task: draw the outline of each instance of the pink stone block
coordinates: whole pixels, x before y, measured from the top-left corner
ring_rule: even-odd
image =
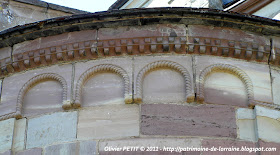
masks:
[[[98,34],[99,39],[101,40],[118,39],[125,38],[144,37],[148,37],[167,36],[173,36],[171,37],[180,36],[186,36],[186,29],[185,25],[181,25],[165,24],[159,24],[155,25],[139,26],[128,27],[108,28],[103,28],[99,29]]]
[[[240,30],[229,28],[222,27],[224,28],[218,27],[205,26],[199,25],[189,25],[188,28],[188,34],[189,36],[198,37],[215,38],[223,39],[227,39],[230,37],[231,40],[241,41],[248,42],[252,42],[264,45],[270,45],[270,41],[267,37],[249,32],[247,32]]]
[[[85,41],[96,40],[97,34],[96,30],[85,30],[87,31],[83,31],[66,33],[54,36],[45,37],[36,39],[31,41],[27,41],[14,45],[13,52],[13,54],[16,54],[34,50],[45,48],[48,48],[62,45],[72,43],[83,42]]]
[[[35,149],[31,149],[22,151],[16,153],[16,155],[42,155],[42,149],[40,148],[33,148]]]
[[[160,104],[142,104],[141,111],[141,133],[145,135],[171,135],[182,136],[180,135],[189,136],[200,136],[223,137],[229,137],[236,138],[236,127],[235,112],[234,108],[226,106],[221,105],[202,105],[192,106],[182,105]]]
[[[279,155],[280,153],[280,143],[266,142],[260,140],[259,143],[260,147],[264,147],[264,149],[275,148],[276,148],[276,151],[265,151],[264,153],[264,151],[259,154],[264,155]]]
[[[261,64],[230,59],[228,58],[215,57],[203,56],[195,56],[196,70],[196,78],[197,96],[199,100],[203,100],[207,103],[228,105],[237,106],[247,107],[251,105],[255,104],[256,100],[258,102],[273,103],[272,99],[271,90],[271,82],[269,66],[265,64]]]
[[[22,103],[22,107],[20,108],[22,112],[22,116],[25,115],[27,116],[62,110],[63,102],[66,103],[71,102],[71,86],[72,68],[72,64],[66,65],[55,65],[50,67],[39,69],[27,71],[27,72],[7,77],[3,80],[2,92],[1,96],[0,115],[0,119],[4,118],[6,114],[16,113],[16,106]],[[26,93],[21,92],[22,88],[28,85],[30,86]],[[47,95],[53,96],[55,100],[44,99]],[[42,76],[48,75],[56,75],[51,78],[48,76],[45,78]],[[37,79],[35,83],[32,83],[34,78]],[[59,77],[63,80],[59,81],[56,77]],[[22,102],[19,102],[18,98],[22,98]],[[28,102],[30,98],[33,102]],[[39,98],[41,94],[44,97]],[[25,108],[30,110],[24,111]],[[49,102],[54,101],[53,104]],[[48,106],[51,104],[53,107]],[[41,78],[35,78],[39,76]],[[35,94],[31,92],[36,92]],[[59,93],[55,92],[59,91]]]

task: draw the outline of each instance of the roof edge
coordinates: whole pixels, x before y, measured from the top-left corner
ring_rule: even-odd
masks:
[[[67,13],[76,14],[82,14],[89,13],[89,12],[76,9],[68,7],[63,6],[50,3],[39,0],[14,0],[12,1],[23,3],[37,6],[55,10],[60,11]]]
[[[169,23],[175,24],[196,25],[206,25],[220,27],[227,27],[236,28],[251,32],[267,35],[280,36],[280,21],[251,15],[213,9],[181,8],[148,8],[143,9],[138,9],[116,10],[111,11],[82,14],[54,18],[14,27],[0,32],[0,48],[10,46],[24,41],[33,40],[37,38],[51,36],[69,32],[88,30],[121,26],[130,26]]]
[[[110,6],[108,10],[119,10],[123,5],[129,1],[130,0],[117,0],[115,3]]]

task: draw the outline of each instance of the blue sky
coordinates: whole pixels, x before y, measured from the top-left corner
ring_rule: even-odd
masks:
[[[105,11],[117,0],[41,0],[43,1],[68,7],[77,9],[92,12]]]

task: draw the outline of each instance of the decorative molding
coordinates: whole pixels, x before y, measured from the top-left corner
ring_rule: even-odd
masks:
[[[130,82],[129,77],[125,70],[118,66],[110,64],[102,64],[93,67],[89,69],[82,74],[77,82],[75,99],[75,103],[74,103],[76,107],[80,107],[81,105],[81,100],[82,88],[86,80],[92,76],[94,74],[101,71],[110,71],[120,75],[123,78],[124,82],[124,93],[125,103],[128,104],[132,103],[132,95],[129,94],[129,89],[130,91],[129,85],[130,87]]]
[[[229,57],[237,59],[241,59],[249,61],[255,61],[260,62],[267,63],[270,55],[270,45],[263,45],[251,42],[246,42],[231,40],[213,38],[195,37],[189,37],[188,42],[188,54],[214,55],[216,56]]]
[[[136,93],[135,102],[137,103],[141,103],[142,101],[142,85],[144,78],[145,74],[146,74],[150,71],[157,68],[167,67],[179,71],[183,76],[185,80],[186,90],[186,101],[189,103],[194,101],[194,95],[192,92],[192,88],[191,77],[188,71],[181,65],[175,62],[165,60],[161,60],[149,64],[147,65],[138,73],[136,83]]]
[[[200,74],[199,79],[199,83],[197,97],[199,102],[203,102],[204,100],[204,84],[207,77],[209,75],[213,72],[226,71],[232,74],[237,76],[245,85],[248,98],[248,100],[249,106],[253,106],[255,105],[254,98],[253,85],[251,80],[247,74],[243,71],[240,69],[234,66],[227,64],[215,64],[210,66],[209,66],[203,70]]]
[[[191,36],[185,37],[153,36],[155,37],[141,37],[127,38],[104,40],[99,40],[97,43],[96,40],[90,40],[81,42],[71,43],[30,51],[26,51],[22,53],[14,54],[13,59],[9,58],[0,59],[1,67],[0,77],[9,74],[26,70],[41,66],[52,65],[61,62],[95,59],[105,57],[127,55],[143,55],[172,53],[181,54],[191,54],[210,55],[226,57],[230,57],[236,59],[241,59],[249,61],[254,61],[266,63],[269,61],[270,50],[270,46],[268,45],[257,44],[252,42],[245,42],[215,38],[195,37]],[[272,63],[275,65],[280,65],[280,55],[276,55],[276,60]]]
[[[43,80],[50,79],[60,82],[63,88],[63,103],[62,107],[65,109],[67,109],[72,106],[70,101],[67,101],[67,84],[64,78],[61,76],[57,74],[53,73],[43,73],[32,78],[27,82],[26,82],[20,90],[18,95],[16,108],[16,112],[1,116],[0,119],[1,120],[12,118],[18,118],[16,119],[22,118],[22,108],[24,96],[25,96],[29,89],[35,85]]]
[[[55,80],[61,83],[63,90],[63,103],[62,107],[65,109],[70,106],[70,102],[68,101],[67,100],[67,84],[64,78],[61,76],[57,74],[53,73],[45,73],[38,75],[32,78],[26,83],[23,86],[20,90],[18,96],[16,109],[16,113],[20,115],[22,114],[22,106],[24,97],[30,88],[32,87],[43,80],[50,79]]]
[[[15,118],[19,119],[22,118],[20,111],[15,111],[17,112],[7,114],[5,115],[0,116],[0,121],[5,120],[11,118]]]
[[[255,106],[256,105],[260,105],[266,107],[272,108],[273,109],[280,110],[280,105],[269,103],[262,102],[258,101],[254,101]]]

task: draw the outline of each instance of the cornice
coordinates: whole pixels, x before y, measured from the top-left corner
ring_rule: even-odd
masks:
[[[41,48],[34,50],[24,51],[12,54],[12,57],[0,59],[1,67],[0,77],[10,74],[38,67],[59,63],[83,60],[88,60],[114,56],[150,55],[153,54],[185,54],[208,55],[224,57],[228,57],[267,64],[268,63],[276,66],[280,65],[280,51],[279,47],[271,47],[271,45],[253,42],[248,42],[231,39],[230,35],[227,39],[223,39],[213,36],[209,37],[199,36],[164,36],[140,37],[134,34],[134,37],[126,38],[99,39],[79,41]],[[102,12],[91,14],[75,15],[68,17],[61,17],[16,27],[0,32],[0,47],[11,46],[17,43],[38,38],[56,35],[69,32],[88,30],[98,30],[99,28],[125,26],[135,26],[161,24],[200,25],[219,27],[232,28],[237,30],[250,31],[257,35],[263,36],[271,34],[280,36],[280,23],[278,21],[246,15],[207,9],[179,8],[154,8],[152,9],[137,9]]]
[[[191,25],[203,25],[235,28],[266,35],[271,35],[280,36],[280,22],[275,20],[268,19],[245,14],[241,14],[232,12],[225,12],[220,10],[187,8],[150,8],[148,9],[139,9],[117,10],[110,11],[84,14],[61,17],[46,20],[11,28],[0,32],[0,48],[11,46],[18,43],[38,38],[56,35],[68,32],[78,31],[120,26],[128,26],[156,24],[166,23]]]
[[[198,37],[194,37],[190,36],[186,37],[154,36],[156,37],[143,37],[127,38],[104,40],[89,40],[81,42],[63,44],[56,46],[39,49],[16,54],[13,55],[13,59],[9,58],[0,59],[1,67],[0,76],[5,76],[9,74],[26,70],[42,66],[51,65],[59,63],[83,60],[89,60],[107,57],[124,56],[142,55],[165,54],[175,54],[182,55],[186,54],[205,55],[227,57],[266,64],[270,61],[270,64],[278,66],[280,64],[278,52],[276,52],[274,58],[270,58],[271,50],[269,45],[258,44],[253,42],[246,42],[216,38]],[[274,51],[280,51],[276,47]]]

